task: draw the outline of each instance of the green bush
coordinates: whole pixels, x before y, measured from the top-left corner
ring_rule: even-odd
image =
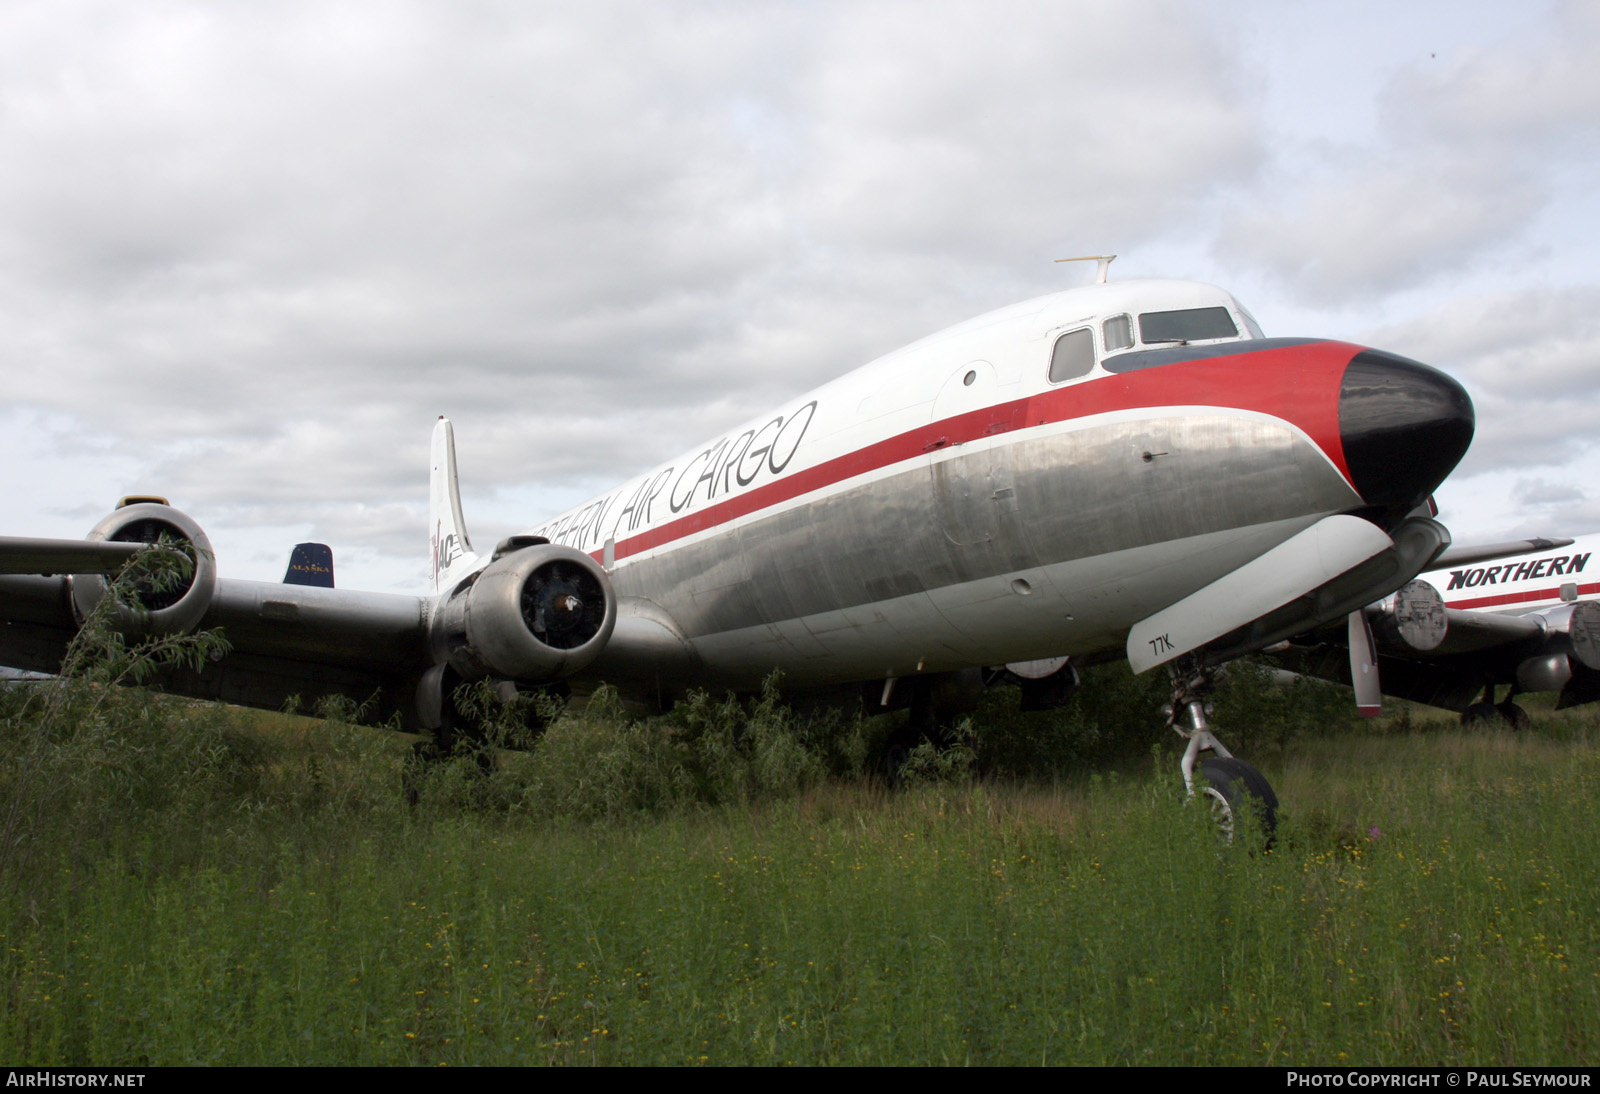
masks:
[[[642,716],[628,711],[613,688],[600,687],[585,701],[558,711],[547,705],[536,719],[547,726],[525,755],[502,755],[492,770],[476,756],[464,753],[422,772],[416,783],[419,803],[430,809],[455,808],[470,800],[484,807],[519,815],[587,821],[624,819],[789,798],[860,762],[862,728],[834,717],[804,717],[782,702],[775,676],[757,697],[745,699],[695,692],[665,716]],[[494,744],[513,742],[528,719],[523,697],[502,706],[486,690],[474,688],[457,693],[456,708],[479,718],[477,740]]]
[[[1014,687],[998,686],[986,691],[971,719],[977,731],[977,766],[984,773],[1003,777],[1052,779],[1113,764],[1139,763],[1148,754],[1152,743],[1169,735],[1160,712],[1170,693],[1164,673],[1152,672],[1137,677],[1121,662],[1087,668],[1081,671],[1082,684],[1062,708],[1027,713],[1018,709],[1018,692]]]
[[[1230,663],[1221,675],[1214,699],[1216,729],[1232,751],[1259,751],[1282,748],[1299,735],[1318,736],[1356,729],[1360,721],[1350,688],[1308,677],[1292,676],[1275,671],[1270,664],[1252,657]]]
[[[1154,744],[1182,744],[1167,725],[1162,709],[1171,696],[1167,674],[1157,669],[1136,677],[1124,661],[1083,669],[1081,686],[1062,708],[1039,712],[1019,712],[1016,689],[1001,686],[987,691],[972,719],[977,729],[978,767],[987,773],[1018,778],[1052,778],[1083,771],[1141,762]],[[1210,720],[1215,734],[1233,751],[1246,755],[1279,750],[1299,735],[1315,736],[1354,729],[1359,722],[1349,689],[1317,680],[1278,674],[1258,659],[1246,658],[1228,664],[1217,673]]]
[[[153,551],[140,554],[117,576],[65,651],[60,674],[47,680],[14,684],[4,690],[0,714],[0,871],[14,879],[26,877],[63,850],[99,845],[137,820],[160,814],[182,816],[191,830],[219,801],[249,794],[257,786],[269,756],[260,739],[233,731],[217,707],[165,699],[136,686],[176,667],[198,668],[228,647],[216,633],[128,639],[111,625],[117,604],[138,605],[140,593],[170,589],[185,576],[189,560],[177,552]]]

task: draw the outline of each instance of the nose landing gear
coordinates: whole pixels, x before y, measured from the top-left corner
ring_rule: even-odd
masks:
[[[1210,799],[1212,815],[1227,842],[1232,843],[1240,811],[1247,809],[1254,811],[1261,831],[1270,841],[1276,826],[1277,798],[1266,778],[1256,768],[1233,756],[1211,731],[1208,721],[1209,705],[1206,700],[1215,687],[1209,670],[1189,656],[1168,665],[1172,684],[1172,701],[1165,709],[1169,726],[1188,741],[1179,766],[1190,797],[1198,794]],[[1193,774],[1198,763],[1204,783],[1197,787]],[[1211,754],[1201,760],[1200,753],[1208,750]]]

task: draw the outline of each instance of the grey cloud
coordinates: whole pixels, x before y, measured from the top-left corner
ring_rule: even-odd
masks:
[[[1591,3],[1568,2],[1551,5],[1548,19],[1524,20],[1519,38],[1473,49],[1435,64],[1410,68],[1398,74],[1381,95],[1379,107],[1395,132],[1408,139],[1428,141],[1446,140],[1459,145],[1560,157],[1589,158],[1590,143],[1600,125],[1600,85],[1594,78],[1593,53],[1600,40],[1600,15]]]
[[[1078,244],[1078,249],[1145,237],[1191,214],[1260,155],[1241,94],[1211,59],[1227,49],[1190,8],[1147,4],[1111,9],[1095,5],[940,7],[907,21],[904,7],[880,4],[836,24],[830,63],[816,69],[809,90],[814,126],[811,163],[819,169],[809,192],[817,223],[853,240],[922,249],[932,241],[957,250],[1045,242]]]
[[[1444,368],[1485,390],[1512,399],[1549,399],[1570,401],[1600,393],[1600,285],[1527,288],[1453,298],[1415,318],[1371,332],[1372,342]]]
[[[1278,161],[1245,191],[1216,242],[1218,252],[1255,265],[1303,300],[1335,304],[1374,299],[1432,284],[1449,283],[1529,229],[1563,189],[1593,186],[1593,146],[1600,124],[1600,91],[1592,77],[1592,57],[1600,43],[1600,20],[1581,4],[1558,5],[1548,21],[1529,17],[1520,36],[1403,65],[1373,95],[1378,127],[1368,141],[1332,143],[1298,132],[1277,133]],[[1361,110],[1368,102],[1356,84],[1349,109]],[[1558,165],[1577,176],[1563,180]]]
[[[1594,411],[1600,383],[1600,286],[1587,285],[1559,288],[1527,289],[1453,299],[1405,323],[1375,330],[1363,340],[1444,369],[1466,383],[1477,409],[1477,430],[1473,445],[1457,474],[1469,475],[1506,467],[1565,467],[1592,456],[1600,437]]]
[[[1449,273],[1488,246],[1509,240],[1540,208],[1540,194],[1519,171],[1500,169],[1442,150],[1430,156],[1341,152],[1338,164],[1329,164],[1329,182],[1304,185],[1285,203],[1256,205],[1235,215],[1228,228],[1226,250],[1275,273],[1306,298],[1338,302],[1397,291]]]
[[[1592,414],[1556,402],[1524,404],[1488,400],[1476,398],[1479,425],[1471,448],[1455,473],[1464,476],[1511,468],[1563,468],[1581,472],[1582,464],[1594,458],[1597,439],[1594,434]]]
[[[1525,506],[1548,505],[1582,501],[1586,500],[1586,493],[1574,485],[1568,483],[1552,482],[1542,479],[1524,479],[1514,483],[1513,495],[1519,503]]]
[[[559,486],[618,480],[902,343],[991,307],[1072,282],[1049,258],[1154,241],[1197,220],[1264,155],[1227,40],[1183,3],[751,5],[287,4],[255,9],[173,1],[140,6],[17,5],[0,12],[0,357],[11,404],[69,416],[82,439],[56,436],[60,447],[102,443],[137,471],[128,477],[197,501],[247,530],[314,524],[378,552],[400,549],[400,530],[423,488],[427,429],[441,412],[458,420],[464,472],[490,496],[531,477]]]
[[[1505,515],[1513,529],[1512,534],[1534,534],[1579,535],[1600,529],[1600,497],[1592,497],[1584,490],[1571,484],[1539,478],[1517,480],[1510,488],[1510,509]]]

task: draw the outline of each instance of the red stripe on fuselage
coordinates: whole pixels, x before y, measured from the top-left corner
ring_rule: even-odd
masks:
[[[1263,413],[1285,420],[1303,430],[1350,482],[1339,430],[1339,395],[1345,367],[1362,348],[1342,342],[1315,342],[1181,362],[1102,377],[933,422],[804,469],[615,543],[615,558],[620,560],[855,477],[954,445],[1027,428],[1130,409],[1176,406],[1213,406]]]
[[[1552,600],[1560,601],[1560,587],[1555,588],[1506,593],[1483,597],[1450,601],[1446,601],[1446,606],[1450,608],[1466,609]],[[1583,596],[1600,594],[1600,583],[1578,585],[1578,595]]]

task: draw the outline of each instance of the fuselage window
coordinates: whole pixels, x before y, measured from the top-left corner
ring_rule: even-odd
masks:
[[[1139,316],[1140,338],[1146,344],[1196,341],[1238,337],[1238,330],[1225,307],[1214,307],[1143,313]]]
[[[1055,343],[1049,374],[1050,381],[1055,383],[1087,374],[1094,366],[1094,351],[1091,332],[1087,327],[1062,334]]]

